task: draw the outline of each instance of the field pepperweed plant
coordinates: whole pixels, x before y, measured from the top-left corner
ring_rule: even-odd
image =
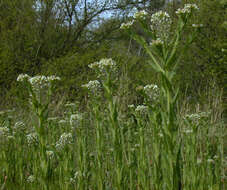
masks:
[[[177,66],[183,53],[178,47],[185,28],[189,26],[190,19],[200,9],[194,4],[187,4],[182,8],[175,11],[179,21],[176,27],[172,25],[172,19],[167,12],[160,11],[151,15],[144,11],[136,12],[131,22],[121,24],[121,29],[134,38],[146,51],[148,58],[147,63],[157,72],[159,79],[159,84],[148,84],[142,88],[143,102],[139,104],[129,104],[126,112],[120,109],[120,98],[118,94],[120,72],[117,64],[112,58],[106,58],[89,65],[90,69],[96,73],[97,78],[80,87],[88,93],[87,107],[82,114],[77,103],[67,102],[63,107],[62,115],[50,117],[52,100],[52,95],[60,78],[55,76],[37,76],[31,77],[26,74],[19,75],[17,80],[29,94],[28,101],[30,108],[29,117],[32,117],[32,123],[25,119],[14,118],[15,110],[8,110],[0,112],[0,190],[16,189],[21,190],[50,190],[54,189],[69,190],[199,190],[225,190],[227,158],[223,154],[223,144],[224,124],[220,122],[213,122],[213,114],[211,109],[205,112],[180,112],[178,104],[178,95],[179,89],[174,80]],[[134,24],[139,24],[146,34],[147,39],[133,31]],[[193,40],[193,34],[189,34],[188,40],[184,47],[189,48]],[[171,32],[173,27],[176,32]]]

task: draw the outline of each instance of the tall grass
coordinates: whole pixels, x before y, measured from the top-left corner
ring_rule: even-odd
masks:
[[[168,37],[165,33],[155,33],[162,29],[169,30],[170,24],[170,18],[166,13],[160,12],[152,16],[153,21],[158,21],[151,32],[145,21],[147,14],[143,12],[136,13],[135,17],[153,41],[150,45],[144,38],[132,32],[129,27],[132,23],[122,25],[144,48],[149,56],[149,64],[159,75],[160,81],[159,85],[150,84],[140,89],[144,102],[140,105],[129,105],[128,110],[122,110],[118,102],[122,102],[117,95],[119,76],[119,71],[115,62],[111,59],[103,59],[88,66],[97,73],[97,79],[82,86],[87,89],[89,98],[86,109],[83,113],[75,103],[68,103],[63,106],[61,117],[50,117],[50,109],[51,97],[58,78],[54,77],[20,75],[18,79],[27,89],[30,95],[28,99],[31,106],[30,113],[33,120],[29,123],[14,119],[15,111],[9,111],[1,112],[0,119],[0,174],[1,189],[18,189],[25,190],[50,189],[106,190],[111,189],[124,190],[128,189],[133,190],[216,190],[225,189],[226,171],[226,158],[223,151],[225,129],[221,117],[218,113],[221,109],[215,109],[220,101],[217,102],[206,111],[198,109],[197,113],[185,108],[179,107],[178,88],[174,81],[174,77],[178,61],[180,60],[178,45],[192,10],[197,8],[193,6],[178,10],[179,22],[173,35]],[[187,46],[193,41],[193,35],[189,40]]]

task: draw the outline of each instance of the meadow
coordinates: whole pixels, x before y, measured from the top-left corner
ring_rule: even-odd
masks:
[[[177,67],[184,53],[179,51],[179,42],[187,25],[188,21],[192,15],[199,8],[194,4],[187,4],[182,8],[177,10],[178,21],[176,26],[171,26],[171,17],[165,11],[160,11],[151,15],[151,25],[146,25],[143,20],[148,14],[144,11],[137,12],[134,16],[134,20],[122,24],[121,28],[130,35],[144,48],[148,56],[148,65],[158,74],[157,84],[148,84],[135,89],[141,95],[136,102],[129,102],[118,92],[124,90],[124,82],[121,78],[119,65],[111,58],[104,58],[89,65],[89,69],[93,70],[97,78],[82,85],[80,89],[87,92],[83,105],[79,102],[55,102],[55,90],[61,80],[57,75],[46,76],[42,75],[30,76],[26,74],[20,74],[16,81],[21,85],[21,89],[27,93],[26,101],[29,109],[25,110],[20,109],[2,110],[0,114],[0,190],[50,190],[54,189],[65,190],[191,190],[226,190],[226,172],[227,157],[224,151],[224,142],[226,131],[222,113],[222,90],[214,88],[207,91],[207,105],[198,104],[194,107],[187,103],[187,97],[183,97],[178,86],[175,82]],[[137,21],[151,41],[132,31],[131,27]],[[194,37],[191,33],[185,46],[189,49]],[[190,26],[197,30],[201,27],[198,23]],[[175,27],[174,33],[169,32],[171,27]]]

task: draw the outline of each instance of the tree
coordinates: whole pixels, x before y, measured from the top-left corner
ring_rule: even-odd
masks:
[[[76,52],[78,49],[87,48],[91,40],[90,35],[90,31],[93,30],[91,26],[98,23],[97,21],[102,17],[103,13],[108,12],[115,13],[115,15],[126,15],[135,7],[145,5],[148,0],[135,1],[107,0],[13,0],[1,0],[0,3],[0,37],[0,80],[1,88],[9,89],[18,74],[25,72],[32,75],[40,72],[43,65],[51,60],[64,56],[71,52]],[[96,39],[93,39],[94,43],[100,41]]]

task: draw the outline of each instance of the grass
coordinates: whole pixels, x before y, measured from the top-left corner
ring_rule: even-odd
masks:
[[[117,103],[111,102],[90,102],[87,109],[82,113],[74,104],[62,106],[62,116],[54,118],[49,116],[44,125],[45,146],[41,146],[41,141],[38,134],[33,126],[39,124],[34,113],[30,121],[18,123],[18,118],[12,118],[16,111],[1,113],[1,138],[0,164],[1,172],[0,181],[3,189],[72,189],[161,189],[172,189],[176,180],[181,183],[181,189],[196,189],[200,190],[211,189],[225,189],[226,163],[226,156],[223,151],[225,128],[221,118],[217,117],[217,108],[211,108],[211,112],[202,112],[198,109],[193,115],[187,106],[182,107],[176,116],[179,123],[179,128],[176,135],[178,140],[174,145],[169,144],[165,138],[169,138],[161,128],[160,124],[154,123],[154,115],[149,112],[136,112],[134,108],[129,108],[127,112],[119,110]],[[178,151],[176,155],[172,155],[170,145]],[[174,170],[174,166],[178,167],[178,171]],[[179,173],[177,177],[175,172]],[[56,144],[60,144],[59,148]]]

